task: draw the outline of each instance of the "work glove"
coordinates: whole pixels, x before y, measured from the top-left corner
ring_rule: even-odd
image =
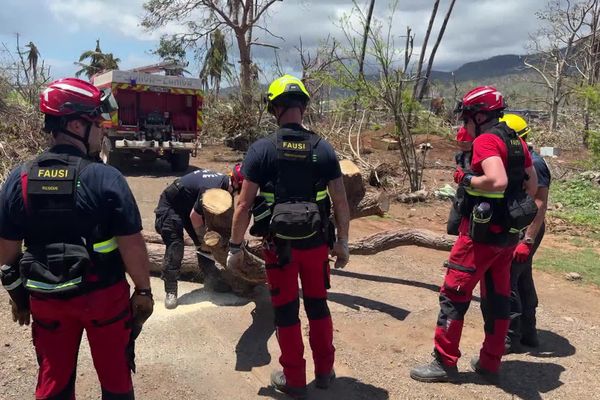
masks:
[[[330,254],[337,257],[333,268],[339,269],[343,269],[347,264],[349,260],[349,247],[347,239],[338,239],[334,244]]]
[[[20,326],[26,325],[30,325],[30,308],[19,308],[13,300],[8,300],[11,307],[13,322],[18,322]]]
[[[153,311],[154,301],[150,289],[146,289],[142,290],[136,289],[131,297],[130,301],[132,312],[133,324],[141,327],[150,316],[152,315]]]
[[[517,246],[514,251],[513,256],[514,260],[519,263],[523,263],[527,261],[529,259],[531,252],[532,248],[532,244],[530,243],[520,242]]]
[[[461,184],[465,186],[470,186],[473,175],[469,173],[467,173],[459,166],[458,165],[454,173],[454,182],[460,185]]]
[[[244,255],[243,248],[244,246],[243,241],[241,244],[237,245],[230,242],[229,245],[229,250],[226,263],[227,263],[227,269],[234,271],[238,270],[242,270],[244,261]]]

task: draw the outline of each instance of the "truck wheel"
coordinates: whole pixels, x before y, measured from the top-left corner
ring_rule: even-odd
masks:
[[[190,158],[190,154],[187,152],[180,152],[178,153],[173,153],[170,159],[171,169],[175,172],[183,172],[187,170],[189,165]]]
[[[113,146],[109,138],[105,136],[102,140],[102,144],[100,153],[100,157],[103,163],[109,165],[116,167],[114,168],[119,168],[121,163],[121,158],[122,160],[121,154],[117,153],[113,148]]]

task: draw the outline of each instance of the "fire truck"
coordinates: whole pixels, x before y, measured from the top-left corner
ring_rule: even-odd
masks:
[[[170,76],[147,73],[164,68],[158,65],[128,71],[114,70],[92,77],[92,83],[99,88],[111,88],[118,104],[118,111],[111,114],[111,120],[104,123],[104,134],[100,156],[103,162],[118,167],[122,166],[135,157],[140,159],[149,161],[161,158],[169,162],[173,171],[178,172],[187,170],[191,155],[195,157],[200,146],[199,137],[202,125],[202,106],[203,100],[201,80],[179,76]]]

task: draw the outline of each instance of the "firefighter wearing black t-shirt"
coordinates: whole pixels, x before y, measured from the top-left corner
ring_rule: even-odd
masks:
[[[295,398],[305,398],[307,391],[303,340],[299,317],[299,298],[298,275],[301,281],[304,305],[309,322],[309,339],[315,366],[316,387],[326,389],[335,377],[334,369],[333,325],[327,302],[329,282],[328,243],[337,259],[335,266],[342,269],[349,259],[348,241],[349,213],[339,162],[332,147],[326,140],[300,126],[309,98],[308,93],[300,80],[288,74],[270,83],[267,99],[268,111],[276,117],[280,129],[275,133],[252,144],[244,160],[243,171],[245,177],[235,210],[227,265],[232,271],[243,267],[242,242],[251,218],[249,212],[254,206],[254,225],[251,233],[264,237],[264,256],[271,297],[275,312],[275,322],[281,353],[280,362],[284,370],[272,373],[271,382],[275,388]],[[332,201],[337,229],[337,241],[329,218]],[[261,201],[255,202],[259,188]]]
[[[523,238],[515,250],[511,270],[511,321],[506,342],[506,353],[521,352],[521,345],[536,348],[539,344],[536,326],[536,309],[538,305],[538,299],[532,275],[532,260],[544,236],[545,230],[545,217],[547,208],[549,189],[551,181],[551,174],[547,164],[539,154],[529,147],[534,167],[538,178],[536,191],[534,197],[538,210],[535,218],[524,233]],[[507,114],[501,119],[524,140],[528,139],[531,129],[527,123],[521,116],[514,114]]]
[[[232,192],[239,191],[243,178],[240,165],[236,164],[229,176],[221,173],[203,169],[196,170],[176,180],[163,191],[155,212],[156,216],[155,229],[161,236],[166,247],[162,275],[166,294],[165,306],[168,310],[177,307],[177,288],[184,251],[184,228],[197,247],[198,261],[205,284],[215,291],[229,291],[229,286],[221,280],[220,274],[209,253],[204,252],[201,248],[202,240],[206,230],[204,225],[202,207],[202,194],[209,189],[218,188]]]
[[[90,160],[99,151],[102,137],[101,119],[117,108],[110,91],[101,91],[89,83],[78,79],[66,78],[51,83],[40,96],[40,109],[45,115],[45,131],[53,134],[55,146],[11,172],[0,192],[0,259],[2,284],[11,296],[13,319],[21,324],[29,324],[30,314],[33,320],[32,333],[39,369],[35,399],[74,399],[77,357],[84,329],[102,390],[102,399],[134,399],[134,394],[130,370],[135,370],[133,341],[153,309],[149,275],[149,262],[143,237],[140,213],[126,181],[118,170]],[[135,286],[132,298],[124,272],[129,274]]]

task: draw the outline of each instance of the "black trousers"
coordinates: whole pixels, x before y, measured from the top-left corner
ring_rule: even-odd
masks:
[[[186,213],[182,210],[178,210],[170,204],[162,194],[155,212],[156,216],[155,225],[155,230],[160,234],[164,244],[166,246],[162,269],[162,277],[165,287],[166,293],[177,293],[177,283],[180,276],[180,271],[184,253],[184,229],[197,247],[202,243],[197,236],[194,230],[189,217],[190,210]],[[214,262],[204,257],[198,255],[198,262],[201,274],[201,278],[210,271],[216,270]]]
[[[532,338],[536,336],[536,309],[538,305],[538,299],[532,274],[532,260],[543,238],[545,231],[545,224],[543,224],[535,239],[531,253],[528,259],[523,263],[518,263],[513,261],[511,268],[511,323],[509,329],[508,336],[512,342],[518,342],[523,338]]]

